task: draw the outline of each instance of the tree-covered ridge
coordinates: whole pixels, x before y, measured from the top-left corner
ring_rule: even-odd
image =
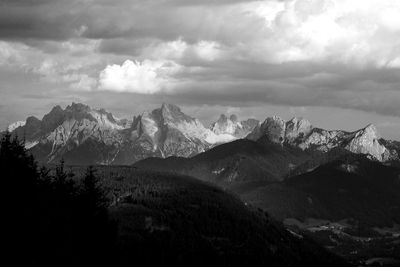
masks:
[[[6,216],[8,225],[7,230],[10,237],[8,241],[12,262],[16,265],[21,264],[35,265],[52,264],[78,265],[83,264],[109,261],[108,255],[112,252],[116,231],[115,225],[108,215],[107,202],[103,192],[98,185],[94,171],[89,168],[82,181],[78,182],[73,179],[73,173],[65,171],[63,161],[52,171],[39,167],[33,157],[27,153],[22,142],[15,138],[11,138],[10,134],[6,134],[0,141],[0,168],[4,192],[7,197],[6,205],[9,212]]]

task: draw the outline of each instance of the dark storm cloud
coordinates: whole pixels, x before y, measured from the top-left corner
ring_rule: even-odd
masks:
[[[63,40],[83,35],[88,38],[103,39],[134,36],[156,36],[160,38],[171,39],[178,37],[182,30],[179,12],[174,11],[182,7],[190,7],[219,6],[247,1],[233,0],[203,1],[197,0],[174,0],[170,1],[160,0],[141,1],[137,0],[117,0],[113,1],[103,0],[32,0],[28,1],[22,0],[0,0],[0,38],[21,40],[25,38]]]
[[[87,4],[85,0],[72,0],[66,1],[60,0],[18,1],[6,1],[2,0],[0,3],[0,39],[17,39],[21,40],[25,38],[50,39],[67,39],[77,35],[82,25],[79,20]]]

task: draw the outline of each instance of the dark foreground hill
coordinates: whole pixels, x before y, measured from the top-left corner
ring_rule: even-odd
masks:
[[[39,266],[54,264],[58,266],[106,265],[121,266],[302,266],[344,266],[345,262],[306,238],[289,232],[263,212],[251,209],[237,198],[213,186],[186,176],[145,171],[139,171],[131,167],[99,167],[97,173],[93,169],[71,168],[67,170],[62,163],[54,169],[39,169],[33,158],[28,155],[22,143],[11,139],[8,133],[0,141],[0,170],[2,174],[6,207],[4,211],[7,235],[3,235],[6,246],[5,259],[16,265]],[[107,203],[106,194],[112,200]]]
[[[190,177],[173,174],[164,174],[156,172],[140,171],[127,167],[100,167],[97,172],[103,179],[113,201],[110,211],[113,218],[117,220],[119,227],[118,245],[120,249],[118,259],[120,263],[140,262],[145,266],[153,265],[158,266],[345,266],[344,262],[326,251],[308,239],[294,235],[286,230],[283,226],[272,219],[265,213],[248,207],[236,197],[220,189]]]

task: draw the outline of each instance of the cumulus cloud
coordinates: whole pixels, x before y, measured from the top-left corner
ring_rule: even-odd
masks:
[[[174,75],[178,73],[181,67],[181,66],[172,61],[157,61],[145,60],[141,62],[137,61],[126,60],[122,65],[109,65],[100,73],[99,82],[99,89],[104,90],[110,90],[120,92],[130,92],[144,94],[153,94],[162,91],[166,91],[172,88],[175,81]]]
[[[248,12],[252,12],[265,20],[265,28],[250,46],[254,48],[251,53],[258,58],[263,58],[268,62],[317,61],[337,62],[359,66],[371,64],[380,67],[394,67],[400,47],[400,17],[395,14],[400,14],[400,3],[388,0],[371,0],[367,1],[357,0],[348,1],[344,0],[293,0],[284,2],[274,1],[255,2],[243,5]]]

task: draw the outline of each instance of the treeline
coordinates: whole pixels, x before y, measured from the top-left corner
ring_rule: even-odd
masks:
[[[45,168],[40,168],[32,156],[28,154],[22,141],[5,134],[0,140],[0,171],[4,200],[3,219],[6,223],[5,232],[6,257],[15,265],[23,264],[34,265],[50,264],[55,265],[74,265],[103,263],[110,263],[113,255],[117,233],[116,224],[110,219],[107,208],[108,204],[105,194],[100,186],[94,169],[90,167],[86,170],[84,178],[79,181],[73,179],[73,174],[66,171],[62,162],[52,171]]]

